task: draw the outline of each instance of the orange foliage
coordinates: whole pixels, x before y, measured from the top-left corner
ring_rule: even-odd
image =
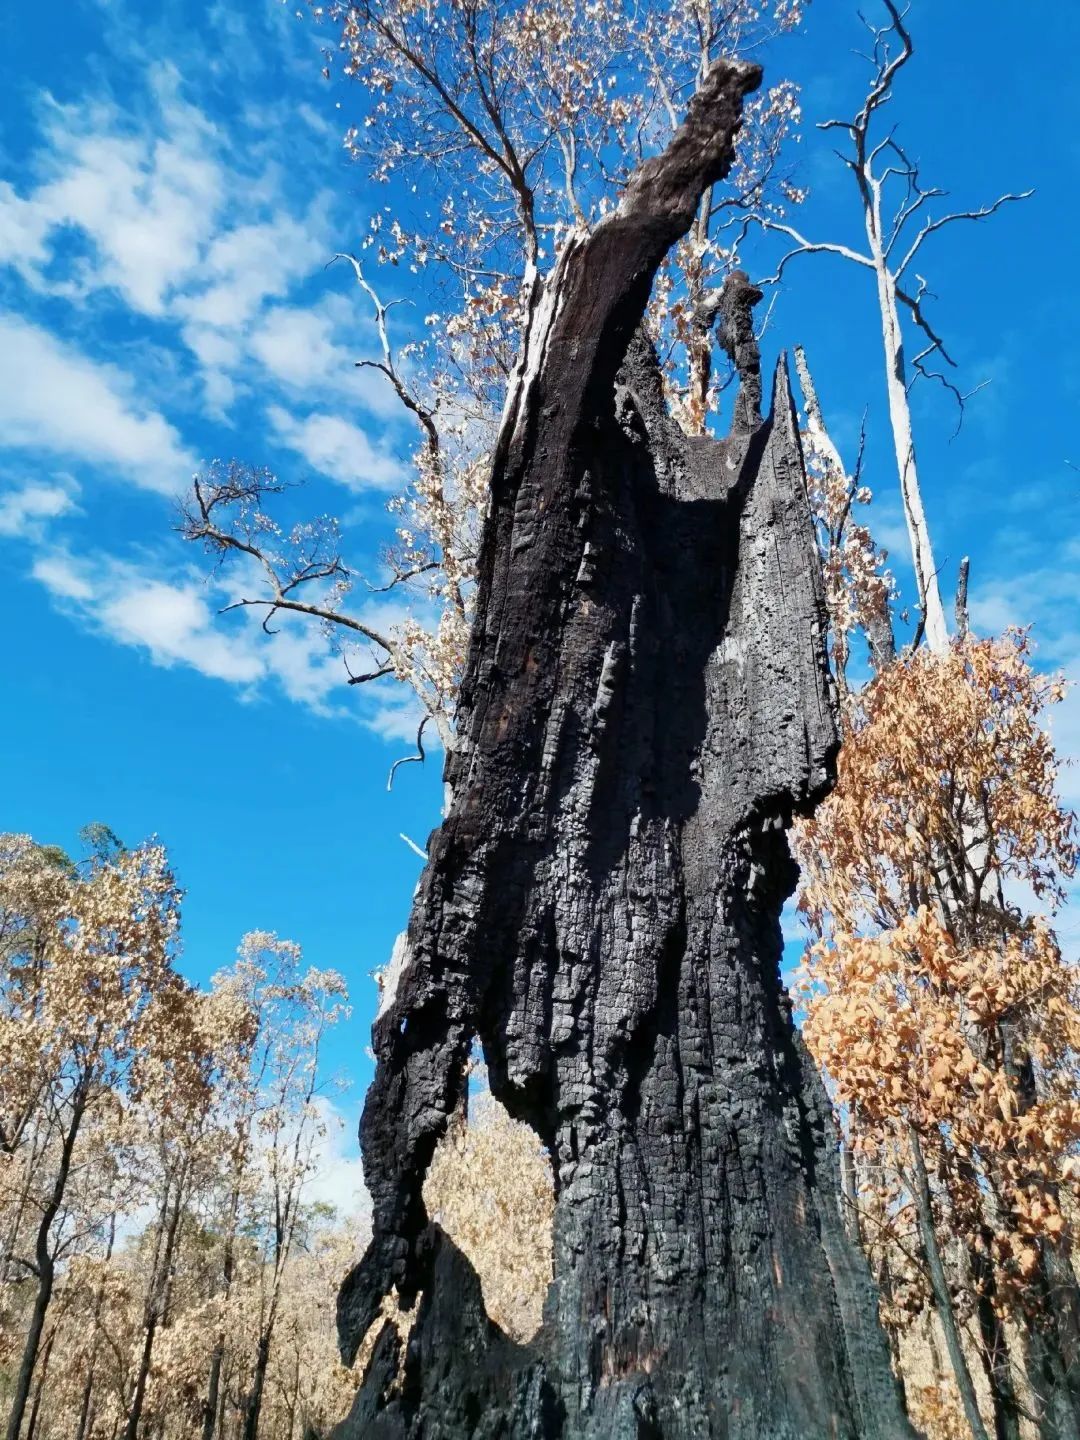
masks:
[[[805,881],[800,904],[817,938],[807,951],[800,982],[807,1044],[826,1072],[852,1140],[862,1190],[875,1192],[870,1210],[888,1219],[900,1241],[910,1213],[908,1136],[918,1134],[936,1179],[937,1202],[950,1231],[978,1251],[991,1227],[997,1305],[1028,1303],[1043,1248],[1066,1240],[1061,1193],[1080,1171],[1076,1157],[1080,1139],[1080,1012],[1076,970],[1063,960],[1054,932],[1034,904],[1057,904],[1077,862],[1075,819],[1057,800],[1055,750],[1040,718],[1062,694],[1062,683],[1032,670],[1026,634],[1013,632],[1000,639],[956,643],[946,655],[908,654],[873,681],[858,698],[853,727],[840,756],[838,788],[812,819],[801,823],[796,843]]]

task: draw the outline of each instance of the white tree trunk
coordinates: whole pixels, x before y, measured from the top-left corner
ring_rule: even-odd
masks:
[[[877,279],[890,417],[903,504],[920,602],[924,618],[926,640],[932,652],[941,653],[947,649],[949,640],[933,554],[919,483],[907,386],[902,332],[899,319],[895,279],[889,269],[878,237],[867,223]]]

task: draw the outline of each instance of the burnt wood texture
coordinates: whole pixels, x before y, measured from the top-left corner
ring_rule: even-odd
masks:
[[[656,355],[638,330],[657,265],[690,225],[701,193],[728,173],[744,98],[761,80],[757,67],[724,61],[713,69],[666,152],[637,170],[616,213],[567,246],[541,292],[494,459],[492,509],[482,549],[476,623],[458,713],[459,746],[448,761],[452,808],[433,838],[395,982],[373,1031],[378,1066],[360,1129],[375,1235],[338,1301],[342,1352],[350,1361],[391,1287],[421,1307],[405,1352],[386,1324],[339,1440],[373,1437],[725,1437],[765,1440],[910,1436],[890,1369],[868,1270],[840,1223],[835,1138],[821,1084],[801,1048],[779,974],[781,905],[796,881],[784,831],[829,790],[838,738],[825,656],[821,583],[787,367],[777,368],[768,419],[760,416],[761,367],[749,312],[759,293],[736,272],[719,305],[720,334],[742,381],[728,439],[686,438],[666,413]],[[420,1189],[435,1146],[462,1097],[464,1067],[475,1038],[482,1043],[494,1095],[543,1137],[555,1174],[554,1271],[542,1330],[528,1346],[511,1343],[487,1317],[473,1267],[426,1216]]]

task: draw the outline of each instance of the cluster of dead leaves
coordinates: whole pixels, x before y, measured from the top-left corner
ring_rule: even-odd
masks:
[[[931,1164],[940,1223],[974,1251],[991,1237],[998,1304],[1013,1308],[1029,1306],[1044,1247],[1067,1238],[1061,1197],[1074,1183],[1080,1140],[1080,998],[1075,970],[1063,957],[1052,927],[1036,906],[1058,903],[1077,863],[1075,819],[1057,799],[1057,762],[1043,712],[1062,696],[1061,683],[1032,669],[1026,635],[1015,631],[1000,639],[957,642],[945,656],[922,651],[902,657],[861,692],[833,796],[797,832],[803,875],[801,906],[813,933],[798,981],[807,1043],[826,1073],[861,1166],[860,1175],[900,1241],[908,1200],[906,1135],[917,1132]]]

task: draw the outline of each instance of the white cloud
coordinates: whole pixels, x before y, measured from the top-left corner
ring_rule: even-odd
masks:
[[[45,96],[41,144],[35,156],[36,181],[19,190],[0,182],[0,262],[14,267],[35,290],[74,300],[101,290],[115,290],[130,312],[174,323],[202,369],[206,395],[215,416],[223,418],[237,396],[239,372],[252,369],[248,335],[268,301],[285,299],[292,287],[322,265],[332,249],[329,194],[306,195],[300,210],[290,206],[286,173],[264,154],[265,122],[254,135],[226,133],[180,96],[180,77],[172,65],[151,66],[146,94],[125,112],[109,101],[63,106]],[[325,376],[331,356],[323,352],[315,382]],[[136,130],[131,121],[140,100],[146,101]]]
[[[291,386],[302,387],[325,381],[339,370],[346,373],[353,368],[352,359],[345,349],[333,343],[331,337],[332,325],[328,315],[313,310],[294,307],[275,307],[268,312],[250,340],[253,353],[276,378]]]
[[[357,314],[356,307],[342,295],[327,296],[315,306],[276,305],[266,309],[249,337],[249,350],[266,372],[289,390],[339,397],[348,404],[359,404],[372,415],[394,421],[402,419],[404,412],[397,396],[383,374],[368,366],[358,368],[356,360],[378,354],[378,340],[373,326]],[[349,345],[342,344],[338,336],[349,335]]]
[[[199,462],[186,441],[219,446],[192,427],[208,418],[249,421],[309,467],[360,494],[400,485],[405,472],[382,439],[385,421],[400,419],[400,404],[382,377],[353,363],[373,351],[373,324],[346,271],[333,293],[308,283],[333,250],[333,196],[316,192],[278,158],[284,121],[242,111],[220,127],[184,98],[178,69],[160,61],[136,70],[122,102],[101,98],[69,107],[42,96],[40,142],[27,171],[0,187],[0,264],[22,276],[23,313],[0,312],[0,448],[28,452],[0,504],[0,536],[29,543],[31,572],[59,607],[92,633],[140,651],[158,666],[185,668],[235,687],[243,699],[271,688],[322,713],[345,713],[344,698],[359,702],[357,719],[396,741],[414,737],[417,718],[412,698],[389,685],[345,691],[343,666],[314,623],[287,615],[271,639],[258,628],[263,612],[251,608],[219,620],[216,611],[233,597],[218,578],[208,582],[190,564],[156,556],[122,560],[71,534],[62,549],[50,528],[74,512],[79,488],[56,464],[76,470],[85,495],[80,525],[94,526],[92,474],[170,497],[186,485]],[[328,135],[314,114],[305,115],[290,155],[322,154]],[[343,396],[373,417],[370,425],[351,423],[333,412]],[[123,367],[95,357],[117,354],[115,338],[127,346]],[[58,301],[68,302],[66,322],[54,322]],[[39,320],[42,296],[49,296],[49,323]],[[184,415],[184,434],[173,421],[173,405]],[[205,397],[201,418],[189,413]]]
[[[336,416],[316,412],[300,419],[276,404],[267,409],[267,417],[279,440],[300,455],[315,469],[352,489],[391,489],[403,482],[402,465],[392,456],[375,448],[362,429]]]
[[[1017,569],[1005,576],[985,575],[973,586],[969,605],[973,626],[983,634],[999,633],[1010,626],[1032,625],[1037,658],[1044,664],[1066,667],[1080,655],[1080,623],[1076,620],[1080,603],[1080,577],[1072,544],[1068,542],[1046,557],[1051,563],[1034,570]]]
[[[251,222],[220,233],[213,239],[185,294],[176,297],[172,311],[181,323],[181,337],[200,363],[205,396],[212,413],[221,419],[226,416],[246,375],[253,383],[259,378],[252,368],[252,333],[267,302],[286,295],[294,283],[309,275],[327,248],[315,231],[323,228],[310,217],[303,221],[284,215],[262,222]]]
[[[317,1124],[323,1133],[311,1135],[311,1148],[300,1147],[311,1168],[303,1183],[302,1200],[305,1205],[319,1203],[331,1206],[338,1221],[358,1223],[359,1236],[366,1242],[371,1211],[370,1196],[365,1184],[357,1134],[357,1117],[348,1116],[326,1096],[317,1096],[313,1103]],[[133,1242],[153,1220],[154,1210],[151,1205],[142,1205],[122,1216],[117,1227],[117,1239],[123,1243]],[[268,1136],[255,1130],[254,1172],[269,1189],[272,1179],[270,1166],[271,1152]],[[286,1145],[290,1145],[297,1135],[294,1123],[288,1127],[283,1137]]]
[[[873,538],[880,548],[887,552],[889,569],[895,571],[898,566],[907,566],[910,542],[905,522],[900,514],[890,515],[887,510],[875,501],[869,522]]]
[[[365,726],[387,742],[405,746],[408,753],[414,750],[419,726],[425,712],[414,692],[401,683],[394,687],[384,686],[372,690],[368,697],[369,706],[363,717]],[[435,727],[430,722],[425,731],[424,742],[426,752],[439,751],[440,743]]]
[[[166,667],[182,662],[208,676],[240,684],[254,684],[265,674],[266,662],[249,644],[245,632],[231,634],[216,626],[214,614],[207,602],[205,588],[191,578],[172,583],[132,566],[104,559],[76,558],[62,551],[39,557],[31,572],[59,600],[75,602],[81,617],[120,643],[147,649],[154,663]]]
[[[361,1218],[370,1214],[370,1198],[364,1182],[355,1118],[346,1119],[341,1110],[324,1096],[314,1101],[318,1117],[326,1133],[317,1141],[312,1154],[313,1173],[305,1183],[304,1196],[306,1202],[321,1202],[332,1205],[341,1219]]]
[[[71,490],[60,484],[48,484],[39,482],[27,484],[0,497],[0,536],[33,540],[39,539],[44,533],[48,521],[61,517],[76,508]]]
[[[186,297],[178,307],[192,322],[224,329],[239,328],[248,322],[266,298],[284,294],[294,280],[308,273],[326,250],[307,225],[287,215],[260,223],[250,223],[219,233],[210,245],[197,275],[202,287],[198,294]]]
[[[235,687],[243,698],[253,698],[271,688],[322,716],[352,717],[394,747],[413,748],[422,711],[412,689],[390,680],[349,689],[343,659],[328,644],[320,626],[306,617],[278,613],[270,637],[262,629],[263,609],[251,606],[223,616],[218,612],[243,592],[234,574],[230,588],[220,576],[209,582],[185,564],[171,570],[166,557],[134,563],[103,554],[81,555],[57,548],[37,555],[30,572],[62,610],[90,631],[111,641],[143,652],[161,668],[183,667]],[[387,599],[358,613],[384,634],[405,616],[405,607]],[[369,646],[349,647],[353,671],[369,665],[374,653]],[[424,741],[429,751],[438,751],[438,738],[430,726]]]
[[[318,627],[302,617],[282,616],[274,623],[278,633],[268,638],[261,629],[262,611],[254,608],[223,618],[216,612],[233,598],[218,582],[209,584],[187,567],[170,576],[164,561],[155,569],[105,556],[76,556],[60,550],[38,556],[30,572],[59,603],[90,629],[122,645],[145,651],[154,664],[163,668],[184,666],[252,695],[267,683],[275,683],[289,698],[324,714],[335,713],[330,697],[343,694],[344,671],[340,658],[330,652]]]
[[[127,311],[126,324],[146,316],[154,322],[154,344],[183,359],[172,394],[183,396],[197,378],[209,418],[230,423],[237,401],[288,392],[346,399],[381,419],[400,421],[400,405],[384,378],[369,369],[357,370],[352,349],[360,333],[361,354],[372,352],[373,325],[363,306],[354,303],[352,280],[343,270],[340,287],[304,305],[295,303],[295,290],[322,268],[334,249],[333,194],[300,186],[276,157],[265,117],[236,122],[228,132],[183,98],[179,72],[169,63],[156,63],[123,109],[109,98],[66,107],[44,96],[41,135],[30,180],[0,186],[0,263],[13,267],[34,290],[71,301],[111,290]],[[178,481],[161,466],[183,451],[166,419],[129,401],[133,387],[99,365],[96,384],[85,361],[47,334],[23,323],[22,335],[1,335],[16,392],[0,398],[0,421],[9,425],[4,441],[122,465],[146,488],[171,491]],[[294,419],[278,406],[285,441],[320,471],[354,488],[391,486],[401,478],[399,468],[360,429],[326,414]],[[57,405],[52,373],[63,361],[72,406]],[[328,135],[314,141],[308,114],[298,153],[324,149]],[[12,357],[18,341],[40,374],[28,373],[23,356]],[[180,470],[191,472],[191,459],[184,454]]]
[[[999,633],[1009,626],[1032,624],[1036,664],[1061,670],[1072,683],[1063,701],[1046,712],[1046,722],[1059,760],[1058,791],[1065,806],[1080,810],[1080,629],[1076,619],[1080,602],[1080,572],[1077,567],[1079,541],[1067,537],[1055,545],[1052,540],[1041,547],[1045,565],[1025,573],[1014,564],[1005,575],[986,574],[972,592],[970,608],[974,629],[983,634]],[[1067,889],[1066,903],[1053,922],[1064,952],[1075,962],[1080,962],[1080,886],[1075,881]],[[1037,901],[1026,899],[1027,908],[1040,908]]]
[[[78,567],[67,557],[61,553],[38,558],[33,565],[31,574],[57,598],[78,601],[91,601],[94,597],[94,587],[79,571]]]
[[[100,605],[96,620],[112,637],[129,644],[146,646],[155,664],[167,667],[183,661],[207,676],[237,683],[252,683],[263,677],[265,662],[214,625],[213,615],[205,599],[193,585],[177,585],[139,576]]]
[[[206,153],[216,133],[199,111],[177,100],[175,79],[166,67],[158,67],[151,78],[160,109],[160,131],[134,134],[115,109],[107,105],[62,106],[50,101],[46,124],[45,179],[24,198],[7,185],[0,189],[0,235],[5,255],[33,286],[66,292],[109,287],[117,289],[131,308],[148,315],[162,314],[170,294],[192,270],[214,228],[227,190],[219,164]],[[80,230],[93,246],[93,254],[79,258],[67,280],[58,284],[48,273],[54,247],[62,247],[65,227]]]
[[[131,399],[132,381],[114,367],[93,361],[48,332],[13,315],[0,313],[0,443],[42,451],[119,468],[140,487],[168,495],[181,488],[194,466],[194,459],[183,447],[176,431],[158,411],[136,405]]]
[[[37,268],[46,264],[50,253],[45,242],[50,226],[42,207],[32,201],[23,200],[8,182],[0,180],[0,254],[29,278],[36,278]]]
[[[342,132],[328,119],[318,113],[312,105],[305,102],[296,106],[296,113],[312,130],[320,139],[337,141],[340,145],[342,138]]]

